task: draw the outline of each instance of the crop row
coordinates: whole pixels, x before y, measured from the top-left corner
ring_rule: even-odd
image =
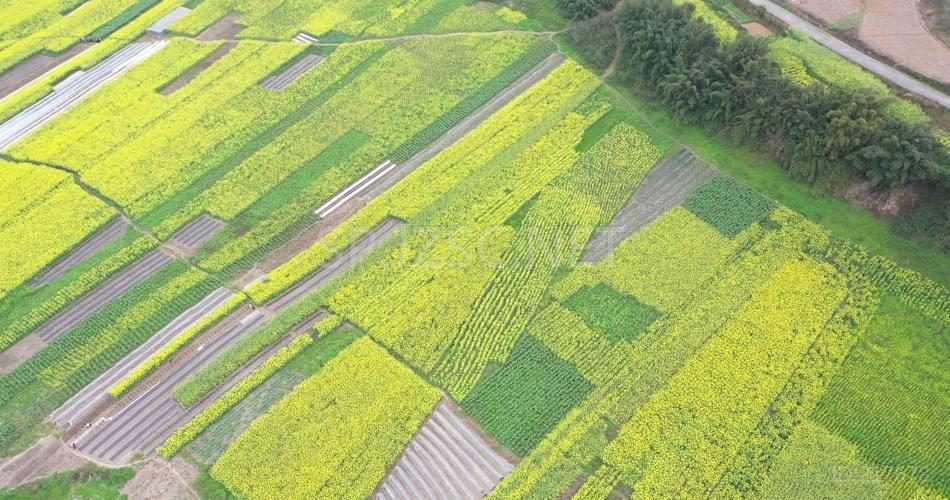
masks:
[[[161,292],[164,287],[182,282],[181,274],[190,272],[184,264],[173,264],[134,289],[124,297],[82,323],[70,332],[57,339],[37,354],[0,380],[0,397],[5,404],[0,404],[0,417],[12,426],[11,439],[29,430],[74,394],[108,369],[182,312],[205,296],[216,286],[211,279],[202,281],[161,303],[154,314],[144,317],[138,310],[140,305],[155,311],[153,295],[169,296]],[[83,365],[75,366],[69,362],[71,353],[89,342],[99,343],[102,348]],[[32,404],[26,407],[15,403],[20,394],[30,394]],[[50,387],[44,379],[44,374],[60,387]],[[56,373],[48,368],[61,365],[64,371]],[[129,327],[120,331],[112,324],[122,324]]]
[[[677,207],[658,219],[652,224],[621,243],[611,257],[592,267],[582,266],[566,280],[560,282],[552,288],[552,294],[560,300],[565,300],[583,286],[592,286],[602,281],[616,289],[660,311],[674,310],[688,296],[687,292],[700,285],[715,273],[716,268],[727,260],[740,245],[739,241],[731,241],[713,228],[685,209]]]
[[[595,203],[564,187],[545,188],[527,214],[525,221],[499,265],[495,275],[461,327],[451,347],[435,370],[435,378],[460,399],[472,388],[488,362],[504,360],[541,298],[551,276],[561,265],[569,265],[578,258],[577,245],[586,241],[585,233],[592,230],[601,213]],[[580,155],[575,149],[587,127],[597,120],[607,109],[586,117],[572,112],[565,119],[516,158],[506,176],[510,176],[504,198],[498,198],[491,190],[466,205],[470,208],[451,218],[466,221],[466,212],[480,212],[503,221],[537,193],[547,183],[575,165]]]
[[[495,372],[483,380],[461,402],[462,408],[478,422],[484,430],[509,449],[520,455],[527,453],[575,406],[583,400],[593,387],[571,364],[559,358],[537,339],[529,335],[524,335],[518,340],[505,363]]]
[[[89,364],[106,350],[124,339],[127,332],[144,328],[146,323],[164,310],[173,307],[178,309],[192,305],[180,301],[179,297],[184,296],[185,292],[198,286],[208,279],[207,274],[195,269],[188,269],[159,288],[150,291],[147,297],[121,316],[116,318],[94,335],[85,339],[81,345],[75,347],[63,358],[54,365],[49,366],[40,373],[40,377],[51,387],[58,388],[65,384],[72,374]],[[130,346],[138,343],[131,341]]]
[[[532,321],[526,332],[541,341],[559,357],[571,363],[588,380],[595,385],[604,384],[620,370],[630,355],[628,344],[621,342],[612,342],[602,335],[591,330],[578,316],[559,304],[551,304],[540,312]]]
[[[318,249],[331,257],[334,245],[345,246],[353,234],[363,234],[360,228],[392,213],[409,222],[409,227],[402,229],[402,249],[379,255],[378,262],[368,262],[328,302],[332,309],[354,321],[420,369],[430,372],[494,273],[494,264],[500,262],[515,234],[508,226],[498,226],[509,216],[502,212],[490,218],[479,219],[481,199],[491,195],[494,205],[504,201],[512,212],[541,188],[529,175],[531,171],[513,160],[556,125],[591,92],[593,80],[590,73],[571,63],[567,63],[545,80],[528,90],[454,145],[423,165],[322,241],[330,247]],[[444,196],[454,188],[452,197]],[[524,191],[525,184],[534,190]]]
[[[114,398],[120,397],[164,363],[169,360],[184,347],[215,324],[222,318],[232,312],[245,301],[244,295],[238,294],[230,300],[223,303],[173,339],[158,351],[153,354],[122,379],[110,388],[108,392]]]
[[[309,160],[316,157],[350,130],[356,129],[370,136],[381,153],[397,146],[430,121],[435,119],[462,99],[457,95],[481,86],[487,75],[498,73],[529,41],[524,37],[511,36],[489,41],[466,37],[454,40],[447,45],[442,41],[436,48],[433,41],[408,42],[385,53],[371,66],[310,113],[289,127],[273,140],[227,173],[209,189],[198,196],[184,211],[188,214],[200,209],[229,220],[280,183]],[[374,165],[347,165],[358,170],[338,173],[323,180],[329,198],[335,190],[340,190]],[[470,74],[463,69],[480,61],[486,61],[498,66],[482,74]],[[414,95],[414,99],[401,98],[408,93]],[[475,65],[483,70],[490,69],[481,64]]]
[[[768,231],[722,265],[710,264],[717,270],[704,283],[684,290],[680,305],[659,318],[632,344],[623,364],[610,376],[596,384],[593,391],[584,402],[573,410],[522,461],[516,469],[493,493],[499,498],[522,498],[555,497],[564,492],[578,476],[589,473],[589,464],[601,461],[601,455],[607,444],[607,425],[621,425],[679,370],[683,364],[732,318],[734,313],[766,279],[790,259],[798,259],[802,250],[794,235],[798,228],[789,224],[780,230]],[[564,283],[575,281],[579,272],[589,268],[583,266],[554,286],[564,288]],[[670,259],[692,260],[690,253],[699,250],[686,248],[682,255],[672,253]],[[613,273],[632,273],[621,267],[613,267]],[[610,477],[612,471],[600,471],[600,478]],[[669,245],[678,246],[680,241],[671,238]],[[537,320],[544,322],[545,313]]]
[[[390,159],[397,163],[402,163],[410,158],[434,141],[516,80],[538,64],[546,57],[552,53],[555,47],[551,42],[540,41],[534,44],[499,74],[469,94],[460,102],[440,117],[415,134],[407,141],[401,145],[390,155]],[[490,67],[483,70],[490,71],[494,69]]]
[[[88,194],[74,182],[68,174],[60,172],[51,175],[44,167],[6,162],[0,162],[0,189],[7,193],[21,193],[0,205],[0,298],[49,265],[57,258],[79,244],[114,217],[115,213],[108,205]]]
[[[24,336],[51,318],[77,299],[155,247],[156,243],[150,238],[146,236],[139,236],[130,243],[80,275],[57,290],[52,296],[28,310],[25,314],[6,326],[0,336],[0,351],[8,348]]]
[[[805,261],[792,261],[760,286],[734,317],[693,356],[689,358],[662,390],[658,392],[622,427],[618,436],[603,452],[605,465],[635,480],[637,491],[650,496],[669,494],[702,495],[712,489],[724,471],[726,458],[734,456],[775,397],[779,394],[801,359],[844,296],[842,280],[828,267]]]
[[[720,497],[738,497],[759,493],[774,460],[796,428],[813,412],[824,392],[857,340],[863,335],[876,309],[878,300],[875,287],[865,278],[849,273],[848,296],[824,327],[777,398],[769,405],[769,409],[734,459],[716,489],[716,495]]]
[[[729,177],[721,175],[716,177],[695,191],[684,203],[684,207],[729,238],[734,238],[750,225],[766,216],[775,208],[776,204],[750,188]]]
[[[119,29],[111,36],[64,62],[0,102],[0,121],[4,121],[25,109],[51,92],[54,85],[74,71],[92,67],[128,44],[128,40],[136,39],[149,27],[168,12],[181,5],[182,0],[162,0],[159,4],[148,10]],[[14,7],[19,10],[21,4]]]
[[[257,420],[227,450],[211,469],[211,474],[230,490],[240,495],[258,498],[271,498],[279,496],[340,498],[345,496],[362,497],[371,494],[438,400],[439,393],[366,337],[356,341]]]
[[[64,51],[80,41],[81,36],[93,36],[102,37],[115,29],[114,20],[127,22],[129,18],[123,15],[127,12],[129,5],[128,0],[88,0],[82,8],[61,16],[63,2],[46,1],[30,2],[26,8],[21,4],[6,7],[2,16],[9,22],[22,17],[24,22],[4,33],[4,40],[9,34],[17,38],[16,42],[0,49],[0,73],[4,72],[30,57],[43,52],[59,53]]]
[[[83,173],[84,179],[126,207],[133,216],[140,216],[188,185],[209,168],[208,163],[200,157],[228,135],[243,130],[246,124],[241,118],[252,119],[262,113],[262,109],[241,110],[238,97],[294,53],[291,48],[241,44],[185,86],[169,96],[160,95],[156,90],[170,83],[215,51],[217,44],[200,44],[187,40],[175,40],[153,57],[55,121],[48,127],[15,148],[15,154],[41,161],[68,164]],[[192,132],[183,136],[180,131],[187,128]],[[254,102],[244,102],[253,108]],[[115,175],[120,171],[127,175]]]
[[[130,333],[139,330],[143,321],[148,321],[150,315],[138,312],[138,306],[148,304],[153,294],[162,286],[168,285],[176,281],[180,284],[193,284],[195,277],[189,272],[183,273],[183,264],[173,264],[137,286],[123,296],[64,335],[55,340],[38,353],[1,379],[2,397],[8,398],[35,381],[41,380],[61,385],[74,373],[88,364],[89,360],[114,343],[137,337],[126,337]],[[163,304],[162,300],[154,300],[146,311],[150,312]],[[105,344],[97,344],[97,339]]]
[[[170,458],[199,435],[211,424],[242,400],[253,390],[265,381],[313,341],[312,336],[304,334],[297,337],[289,344],[281,349],[265,361],[262,365],[219,398],[170,436],[158,450],[163,457]]]
[[[277,187],[262,197],[235,218],[235,224],[242,227],[249,226],[248,231],[237,237],[233,237],[202,261],[202,265],[212,270],[223,270],[231,268],[244,269],[251,267],[258,260],[266,256],[268,249],[272,249],[297,233],[303,224],[312,224],[316,218],[312,210],[328,198],[325,193],[331,191],[324,184],[338,184],[345,179],[323,182],[332,170],[352,171],[356,168],[334,168],[343,164],[366,163],[373,161],[362,157],[369,137],[357,131],[351,131],[345,135],[295,172]]]
[[[861,456],[870,464],[883,467],[876,469],[889,481],[915,480],[944,496],[950,493],[950,432],[946,425],[950,381],[944,369],[950,361],[945,342],[947,324],[926,316],[892,294],[885,292],[870,323],[823,395],[812,417],[817,423],[848,440],[859,448]]]
[[[260,304],[282,292],[331,259],[338,250],[346,247],[359,237],[361,228],[373,227],[391,214],[407,219],[420,212],[476,169],[481,167],[498,153],[515,144],[536,124],[564,105],[565,99],[583,91],[585,97],[596,83],[588,72],[575,63],[565,63],[545,80],[508,105],[463,139],[422,166],[324,238],[319,243],[302,252],[285,264],[271,272],[267,281],[257,283],[248,290],[251,296]]]
[[[643,131],[625,122],[616,125],[580,157],[577,164],[563,176],[554,181],[553,185],[565,188],[594,200],[601,209],[601,217],[597,225],[607,224],[616,215],[660,158],[660,150]]]
[[[315,312],[313,303],[317,298],[312,298],[295,305],[284,311],[257,330],[239,341],[236,345],[216,358],[207,366],[175,387],[174,395],[181,405],[187,408],[200,401],[223,383],[249,361],[287,334],[294,326],[302,322]]]

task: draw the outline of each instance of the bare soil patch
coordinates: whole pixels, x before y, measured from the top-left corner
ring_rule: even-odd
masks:
[[[753,37],[762,38],[771,36],[773,33],[771,29],[760,23],[756,22],[753,22],[742,25],[749,35]]]
[[[177,457],[170,462],[162,459],[152,459],[119,491],[123,494],[127,495],[130,500],[157,500],[173,498],[178,499],[198,499],[197,494],[191,489],[190,484],[198,478],[199,474],[196,468],[179,457]]]
[[[853,182],[844,193],[846,199],[884,219],[893,220],[902,213],[911,213],[920,203],[925,194],[909,186],[888,190],[875,190],[868,181]]]
[[[54,55],[38,54],[17,65],[0,76],[0,99],[7,96],[59,65],[94,45],[94,43],[78,43],[68,50],[60,54]]]
[[[576,478],[568,488],[559,498],[559,500],[569,500],[575,497],[577,493],[590,477],[586,474],[582,474]]]
[[[224,44],[199,63],[191,68],[167,86],[159,90],[159,95],[168,96],[185,86],[223,57],[237,46],[237,42],[229,42]]]
[[[245,28],[237,23],[242,17],[239,13],[232,13],[218,21],[197,36],[196,39],[202,41],[233,40],[237,34]]]
[[[79,468],[91,464],[88,461],[74,454],[58,439],[54,436],[45,436],[30,448],[17,456],[11,458],[0,460],[0,488],[14,488],[26,483],[47,477],[53,474]]]
[[[950,83],[950,48],[928,30],[918,9],[917,0],[865,0],[866,7],[862,22],[858,30],[858,39],[873,50],[918,73],[941,83]]]
[[[836,23],[844,19],[861,11],[863,8],[862,0],[787,0],[790,4],[814,16],[824,22],[830,24]]]
[[[0,354],[0,375],[6,374],[14,370],[41,350],[48,344],[36,335],[28,335],[5,351]]]

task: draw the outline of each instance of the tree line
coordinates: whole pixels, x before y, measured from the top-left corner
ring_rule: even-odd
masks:
[[[588,19],[603,11],[611,10],[619,0],[555,0],[555,4],[562,15],[567,18],[575,20],[581,20]]]
[[[887,99],[860,89],[840,89],[820,84],[802,87],[784,78],[778,65],[769,56],[767,44],[762,38],[742,37],[731,43],[721,43],[709,25],[694,15],[692,4],[675,5],[669,0],[629,0],[616,14],[615,20],[620,28],[622,53],[617,68],[619,78],[649,90],[684,122],[713,128],[769,151],[795,178],[812,183],[835,183],[853,178],[867,178],[875,187],[894,187],[914,183],[929,185],[950,192],[950,158],[929,124],[911,124],[887,114]]]

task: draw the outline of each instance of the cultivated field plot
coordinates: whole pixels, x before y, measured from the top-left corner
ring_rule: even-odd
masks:
[[[459,417],[453,411],[448,404],[439,404],[406,448],[389,475],[378,490],[376,499],[432,499],[443,498],[476,499],[486,497],[498,482],[515,467],[499,455]]]
[[[585,262],[598,262],[607,256],[618,243],[649,224],[664,213],[685,201],[694,190],[709,181],[715,174],[713,170],[704,164],[690,152],[684,150],[673,157],[658,164],[646,177],[637,191],[612,222],[592,239],[582,259]]]
[[[0,48],[0,70],[10,48],[42,68],[106,24],[102,39],[0,102],[0,131],[8,140],[0,173],[0,200],[0,456],[50,448],[112,467],[167,469],[166,460],[200,465],[200,491],[228,492],[240,498],[605,498],[628,497],[901,498],[950,496],[950,348],[950,292],[940,285],[838,236],[714,167],[636,114],[625,97],[559,48],[560,38],[525,13],[542,8],[532,3],[455,0],[178,0],[38,2],[16,21],[0,0],[0,32],[24,36]],[[788,76],[892,95],[795,36],[768,41]],[[37,37],[66,22],[72,43]],[[921,108],[896,100],[891,109],[912,121]],[[718,16],[714,30],[723,38],[742,36]],[[698,16],[716,12],[700,2]]]

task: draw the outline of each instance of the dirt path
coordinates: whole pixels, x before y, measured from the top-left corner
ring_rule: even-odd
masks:
[[[40,440],[29,449],[14,457],[0,461],[0,488],[13,488],[29,482],[44,478],[55,473],[76,469],[88,464],[88,461],[71,453],[61,441],[54,436],[46,436]]]
[[[762,6],[770,13],[808,36],[819,43],[897,86],[935,102],[950,110],[950,96],[925,84],[911,77],[897,69],[881,62],[867,55],[837,38],[820,28],[780,6],[770,0],[749,0],[753,5]]]
[[[620,56],[622,47],[621,46],[621,35],[619,27],[615,22],[611,23],[615,36],[616,44],[612,60],[602,75],[602,79],[606,79],[612,76],[615,72]]]
[[[127,495],[130,500],[157,500],[173,498],[178,499],[199,499],[199,495],[189,485],[198,478],[198,470],[194,467],[179,457],[170,462],[159,458],[151,460],[127,483],[121,488],[120,493]]]
[[[611,26],[614,33],[615,41],[615,47],[613,57],[610,63],[601,76],[602,79],[605,80],[613,75],[616,71],[617,64],[618,64],[622,49],[622,38],[619,26],[613,18],[610,18]],[[625,2],[619,0],[611,10],[600,14],[596,17],[605,17],[612,16],[621,9]]]

